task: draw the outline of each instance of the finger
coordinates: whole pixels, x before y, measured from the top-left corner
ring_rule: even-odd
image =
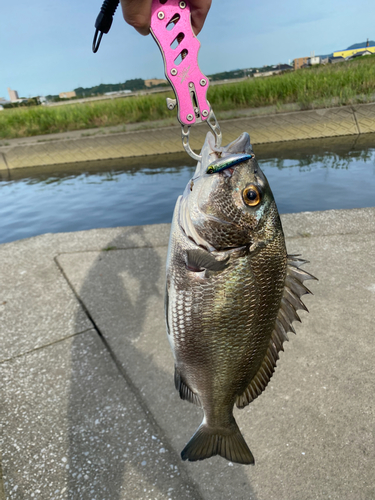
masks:
[[[202,28],[204,24],[207,15],[210,9],[211,5],[211,0],[190,0],[191,16],[192,27],[195,35],[198,35]]]
[[[150,28],[151,10],[151,6],[152,0],[121,0],[121,4],[124,18],[126,22],[135,28],[140,34],[144,35],[148,35]]]

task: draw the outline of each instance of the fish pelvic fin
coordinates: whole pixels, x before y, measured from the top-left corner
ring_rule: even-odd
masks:
[[[286,276],[284,288],[279,311],[276,320],[274,329],[272,333],[269,345],[262,363],[258,371],[242,395],[237,397],[235,405],[239,408],[243,408],[249,404],[261,394],[267,386],[275,370],[280,351],[283,350],[283,342],[289,340],[287,333],[290,331],[296,333],[292,324],[294,320],[301,321],[296,311],[299,309],[309,312],[301,299],[301,295],[313,293],[303,285],[303,281],[308,280],[317,280],[314,276],[300,268],[301,264],[308,263],[297,255],[288,255]]]
[[[203,460],[212,456],[219,455],[232,462],[249,465],[255,463],[254,458],[239,429],[233,417],[233,422],[229,428],[214,428],[210,427],[203,421],[202,423],[181,453],[182,460],[195,461]]]
[[[175,387],[179,393],[181,399],[186,400],[200,407],[201,407],[201,403],[198,395],[194,393],[184,380],[182,374],[175,364],[175,372],[174,377]]]

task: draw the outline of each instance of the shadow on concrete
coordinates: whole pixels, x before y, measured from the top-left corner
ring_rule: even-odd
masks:
[[[157,434],[162,446],[171,451],[171,457],[181,473],[180,478],[192,486],[187,498],[237,498],[256,499],[243,467],[236,464],[229,468],[227,462],[218,457],[203,462],[183,464],[178,454],[201,420],[200,410],[190,404],[181,401],[173,385],[173,362],[165,332],[163,307],[165,254],[166,248],[154,247],[142,227],[130,227],[119,237],[107,244],[114,251],[100,252],[76,292],[93,320],[102,339],[121,372],[125,382],[130,386],[139,407],[147,414],[148,424]],[[97,410],[84,404],[87,399],[97,398],[94,384],[83,385],[80,381],[82,361],[72,348],[72,370],[69,406],[70,437],[69,476],[69,499],[111,498],[111,500],[149,498],[145,496],[125,496],[123,489],[124,481],[131,474],[145,478],[146,482],[154,481],[156,485],[169,481],[168,475],[157,471],[157,456],[154,469],[146,473],[141,460],[134,459],[147,431],[139,428],[137,437],[132,414],[123,413],[118,418],[108,414],[105,404],[99,401]],[[186,498],[176,488],[168,493],[168,498]],[[108,427],[94,426],[95,420],[106,421]],[[82,477],[90,487],[77,490],[77,486],[82,484]],[[78,259],[85,259],[84,254],[76,254]],[[88,408],[92,415],[84,414]],[[113,404],[108,410],[113,411]]]

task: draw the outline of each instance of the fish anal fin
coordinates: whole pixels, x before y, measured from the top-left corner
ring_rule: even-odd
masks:
[[[194,393],[184,380],[182,375],[179,369],[175,365],[175,371],[174,380],[176,389],[179,393],[181,399],[186,400],[200,407],[201,407],[201,403],[198,395]]]
[[[219,429],[211,428],[203,422],[181,453],[182,460],[196,461],[205,459],[217,455],[221,456],[232,462],[243,464],[254,464],[254,458],[239,429],[233,418],[233,423],[224,429],[218,428]]]
[[[236,402],[237,407],[243,408],[249,404],[264,391],[275,370],[280,350],[283,350],[283,344],[288,338],[287,333],[290,331],[296,333],[292,323],[294,320],[301,321],[295,310],[300,309],[307,311],[305,304],[301,301],[301,296],[311,292],[303,285],[303,281],[316,278],[298,267],[307,262],[297,256],[288,256],[287,267],[287,272],[284,289],[279,310],[266,354],[258,371],[249,384],[244,393],[237,397]]]

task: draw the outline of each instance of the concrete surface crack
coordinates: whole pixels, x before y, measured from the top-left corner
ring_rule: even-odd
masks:
[[[61,271],[61,268],[57,262],[56,259],[58,257],[61,255],[73,255],[82,253],[83,254],[89,253],[108,252],[127,250],[131,250],[145,248],[151,248],[149,249],[158,248],[165,248],[169,245],[165,244],[152,244],[141,245],[137,244],[139,245],[120,247],[94,248],[89,249],[85,250],[76,250],[64,252],[60,252],[56,257],[55,260]],[[65,276],[64,272],[62,271],[64,275]]]
[[[355,109],[353,108],[355,107],[351,107],[353,114],[355,122],[359,136],[361,133],[361,132],[357,118]]]
[[[4,153],[0,153],[1,156],[3,160],[3,163],[5,164],[8,174],[10,180],[10,171],[9,166],[7,161],[6,156]],[[0,499],[1,500],[1,497]]]
[[[360,137],[360,135],[359,133],[356,137],[355,135],[355,139],[353,144],[350,150],[351,151],[353,151],[355,148],[358,141]],[[355,112],[354,115],[355,117]]]
[[[10,361],[14,359],[22,357],[34,352],[59,343],[66,341],[66,340],[71,338],[82,334],[92,330],[92,328],[88,328],[80,332],[77,332],[60,339],[57,340],[32,349],[28,351],[22,353],[5,359],[0,360],[0,364]],[[1,500],[1,496],[0,499]]]

